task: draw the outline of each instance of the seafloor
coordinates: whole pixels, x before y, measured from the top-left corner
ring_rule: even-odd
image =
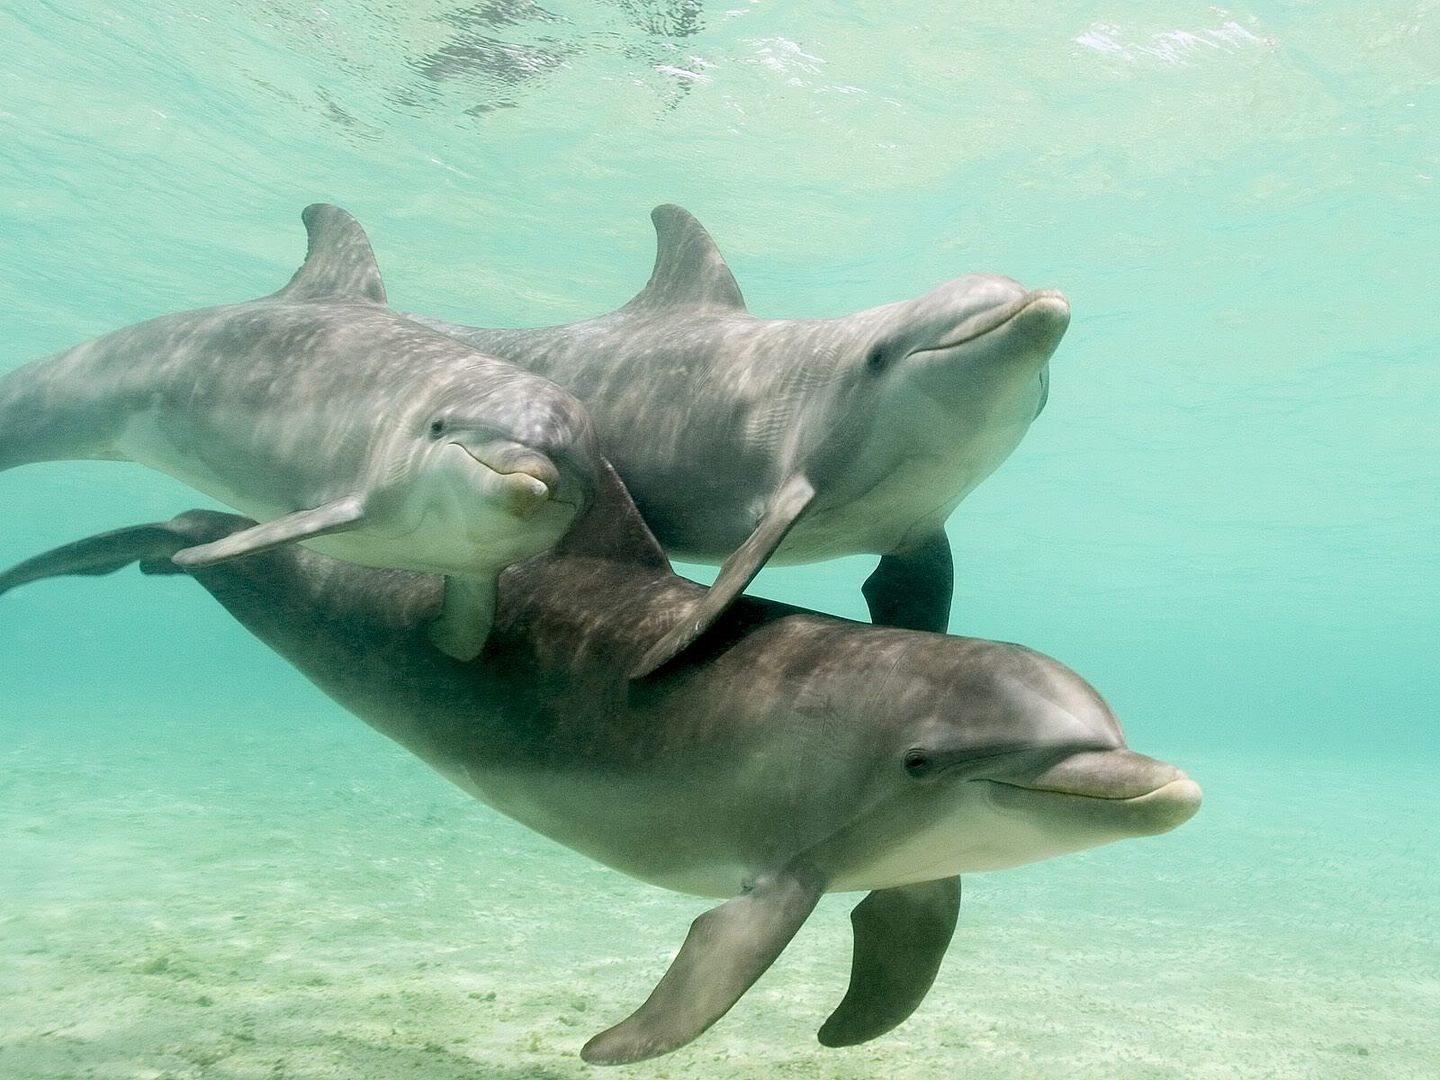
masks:
[[[705,902],[640,885],[549,843],[465,797],[390,743],[337,713],[275,718],[176,715],[144,717],[21,716],[5,724],[0,769],[0,1075],[10,1080],[49,1078],[551,1078],[594,1074],[576,1055],[583,1041],[642,1001]],[[1435,831],[1440,791],[1426,762],[1340,759],[1169,754],[1206,785],[1207,806],[1177,833],[969,880],[961,926],[933,993],[908,1024],[867,1046],[836,1052],[818,1047],[813,1033],[844,992],[850,948],[846,912],[854,897],[830,897],[764,979],[707,1035],[674,1055],[621,1071],[640,1077],[1327,1078],[1436,1077],[1440,1061],[1440,868]]]

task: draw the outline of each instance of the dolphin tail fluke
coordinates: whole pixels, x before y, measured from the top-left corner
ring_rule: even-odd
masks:
[[[0,573],[0,594],[34,581],[63,576],[100,576],[116,572],[133,563],[139,563],[142,572],[155,575],[178,574],[187,571],[173,562],[173,555],[184,548],[234,531],[252,523],[248,519],[216,511],[193,510],[164,523],[152,523],[114,530],[61,546],[22,562]]]
[[[662,1055],[689,1043],[720,1019],[777,958],[813,910],[823,891],[823,883],[808,873],[784,873],[757,884],[753,889],[697,917],[674,962],[644,1004],[626,1020],[592,1038],[581,1051],[582,1058],[590,1064],[627,1064]]]
[[[818,1032],[818,1040],[828,1048],[855,1045],[885,1034],[909,1017],[928,993],[952,938],[957,921],[961,895],[960,878],[952,878],[871,892],[852,912],[854,943],[851,980],[845,998]]]
[[[146,524],[105,533],[59,547],[24,561],[0,574],[0,594],[33,581],[62,576],[98,576],[113,573],[135,562],[154,558],[168,546],[171,552],[184,544],[163,524]]]
[[[714,583],[689,614],[652,646],[630,673],[631,679],[639,679],[653,673],[680,653],[703,634],[747,587],[774,552],[814,498],[816,490],[804,474],[796,473],[781,487],[759,525],[740,547],[726,559]]]

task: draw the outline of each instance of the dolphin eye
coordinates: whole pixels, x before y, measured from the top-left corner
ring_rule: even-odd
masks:
[[[915,748],[906,752],[903,761],[906,772],[913,778],[923,778],[932,770],[932,759],[923,749]]]
[[[435,418],[430,423],[428,427],[428,433],[431,438],[437,438],[444,434],[447,426],[446,421],[442,418]]]
[[[869,372],[877,374],[883,371],[888,365],[890,361],[890,353],[882,346],[877,345],[872,348],[866,358],[866,367]]]

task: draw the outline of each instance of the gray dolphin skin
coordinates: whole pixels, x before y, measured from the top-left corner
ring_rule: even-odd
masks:
[[[449,574],[444,607],[430,630],[446,652],[465,659],[480,651],[493,613],[495,580],[500,568],[552,546],[578,515],[593,487],[597,456],[589,418],[575,399],[548,381],[404,319],[390,310],[368,238],[355,220],[338,207],[316,204],[303,211],[310,244],[304,263],[284,289],[263,299],[158,318],[110,333],[0,377],[0,471],[33,462],[62,459],[130,460],[160,470],[264,523],[176,554],[182,564],[202,565],[295,542],[359,564]]]
[[[424,323],[557,382],[583,401],[596,426],[601,450],[617,469],[659,541],[678,559],[723,564],[713,589],[639,659],[631,675],[647,675],[686,647],[742,592],[765,563],[806,563],[868,552],[882,557],[863,589],[873,622],[919,630],[946,631],[953,592],[952,555],[943,524],[961,500],[1011,453],[1046,402],[1049,360],[1069,323],[1068,301],[1053,290],[1030,291],[1008,278],[985,273],[964,276],[913,299],[827,320],[764,320],[750,314],[725,260],[698,220],[676,205],[653,210],[658,252],[650,283],[622,309],[583,322],[539,329],[483,329],[412,316]]]
[[[245,626],[340,704],[493,808],[610,868],[668,889],[724,900],[695,921],[668,972],[634,1014],[588,1041],[581,1056],[596,1064],[628,1063],[670,1052],[696,1038],[727,1011],[779,955],[825,892],[870,890],[853,912],[853,956],[849,990],[818,1033],[822,1044],[841,1047],[875,1038],[908,1018],[929,991],[957,923],[961,873],[1003,868],[1176,827],[1197,811],[1201,790],[1177,768],[1128,750],[1118,722],[1096,691],[1064,665],[1018,645],[859,624],[747,596],[722,613],[711,634],[649,681],[627,680],[626,670],[704,589],[675,575],[613,474],[603,467],[598,499],[554,550],[503,571],[494,630],[478,659],[459,663],[435,647],[425,629],[441,605],[441,581],[433,576],[365,568],[294,547],[187,571]],[[167,523],[119,530],[43,554],[0,575],[0,592],[52,575],[109,573],[137,560],[146,573],[183,573],[172,553],[232,533],[239,523],[227,515],[197,510]]]

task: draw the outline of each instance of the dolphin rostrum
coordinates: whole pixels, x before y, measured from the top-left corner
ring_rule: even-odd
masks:
[[[295,542],[355,563],[449,575],[444,604],[432,631],[445,651],[465,659],[480,651],[492,614],[498,570],[552,545],[576,517],[594,483],[596,458],[590,421],[578,401],[552,383],[415,324],[390,311],[369,241],[355,219],[338,207],[316,204],[303,211],[310,244],[304,264],[281,291],[259,300],[162,317],[113,332],[0,377],[0,469],[54,459],[130,460],[156,468],[264,523],[176,553],[177,562],[194,567]]]
[[[1196,812],[1201,792],[1179,769],[1128,750],[1118,722],[1096,691],[1063,664],[1016,645],[861,624],[745,597],[721,615],[713,632],[651,681],[630,682],[624,671],[702,588],[676,575],[604,463],[598,500],[554,550],[502,573],[495,626],[481,656],[463,664],[436,650],[423,629],[442,602],[436,577],[358,567],[295,547],[189,572],[248,628],[339,703],[498,811],[612,868],[668,889],[724,899],[696,920],[669,970],[637,1012],[588,1041],[581,1054],[590,1063],[629,1063],[669,1052],[693,1040],[723,1015],[779,955],[825,891],[872,890],[853,912],[854,949],[849,990],[818,1034],[825,1046],[851,1045],[882,1035],[912,1014],[932,984],[956,925],[962,872],[1003,868],[1177,826]],[[230,516],[197,510],[163,524],[124,529],[61,548],[0,574],[0,591],[58,574],[102,574],[138,560],[147,573],[179,573],[171,553],[234,531]]]
[[[833,319],[797,321],[756,318],[747,311],[737,284],[713,240],[695,218],[679,207],[665,204],[651,214],[659,237],[654,271],[647,286],[622,309],[580,323],[539,329],[483,329],[411,317],[556,382],[581,398],[595,423],[601,450],[617,469],[656,536],[670,553],[685,560],[723,564],[713,589],[640,659],[632,675],[649,674],[699,636],[767,563],[804,563],[866,552],[882,556],[863,589],[874,623],[943,632],[948,626],[953,584],[952,559],[943,524],[960,501],[1010,454],[1046,401],[1049,359],[1069,322],[1069,305],[1058,291],[1029,291],[1009,278],[985,274],[966,275],[916,298]]]

